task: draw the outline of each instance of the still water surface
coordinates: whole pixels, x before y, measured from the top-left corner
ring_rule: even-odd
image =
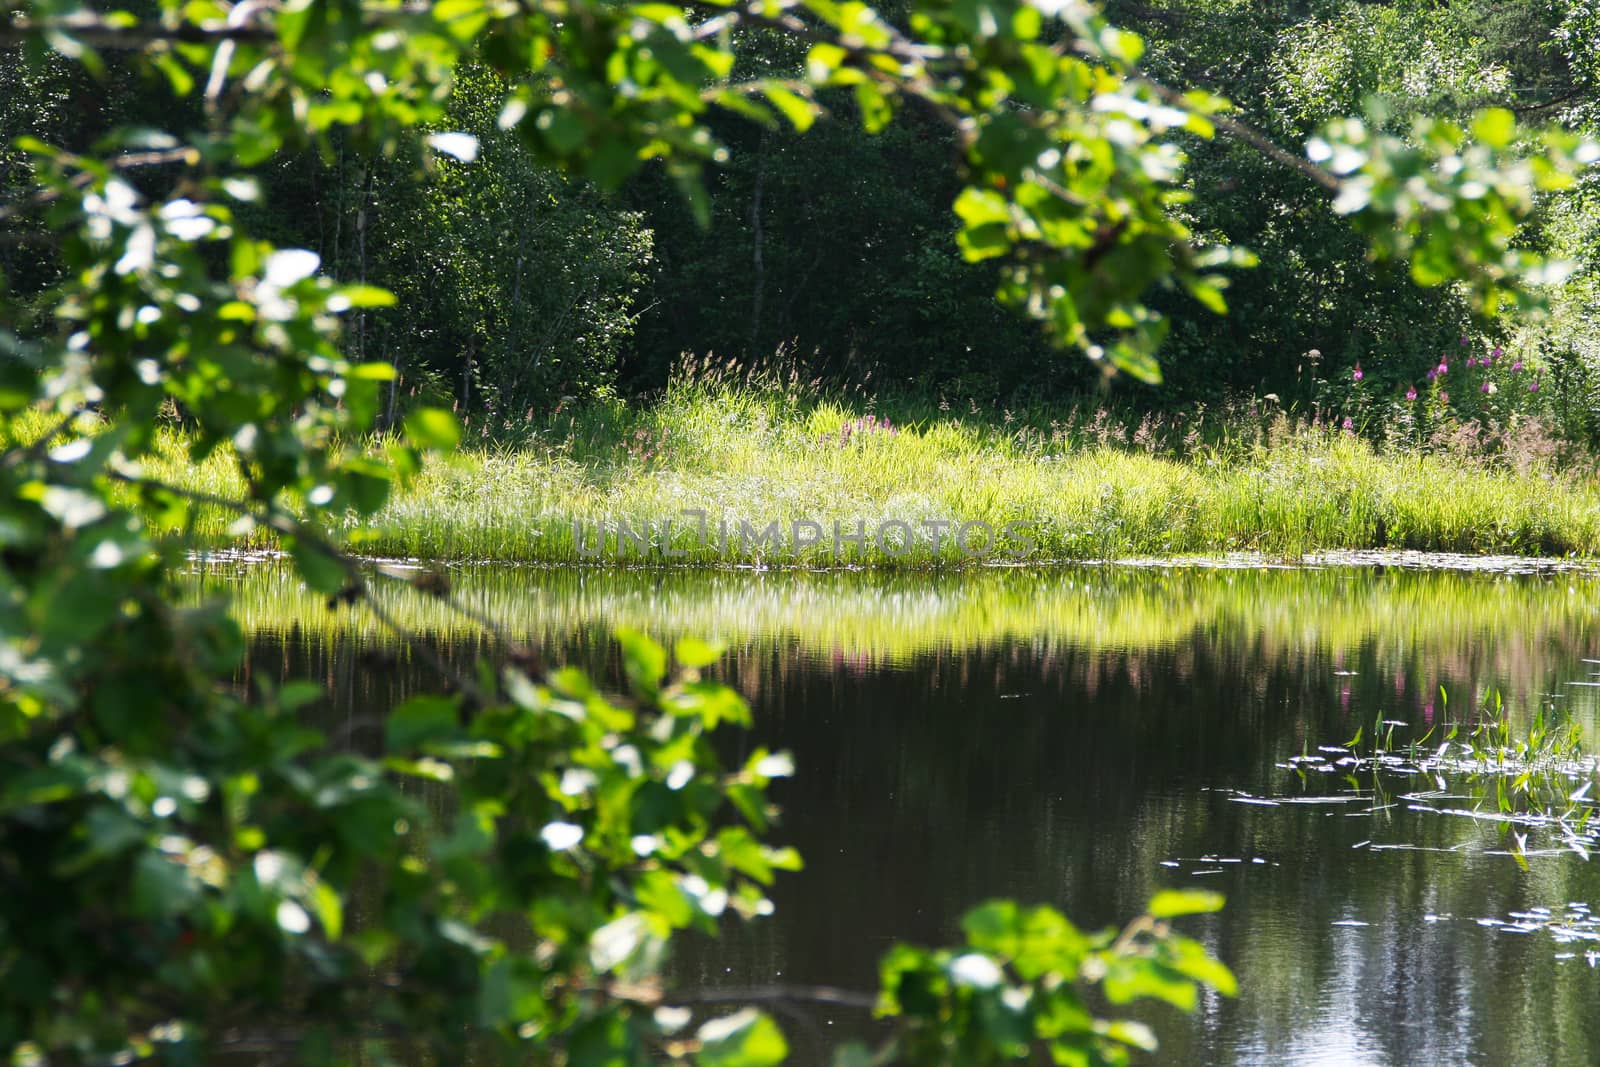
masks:
[[[995,895],[1054,904],[1085,926],[1109,925],[1136,912],[1155,889],[1194,884],[1226,893],[1227,908],[1188,927],[1240,976],[1238,1000],[1208,999],[1194,1017],[1156,1010],[1162,1063],[1264,1065],[1596,1064],[1600,1055],[1600,942],[1564,941],[1523,916],[1600,909],[1600,865],[1572,853],[1533,857],[1523,872],[1491,825],[1420,810],[1396,796],[1324,775],[1303,782],[1285,763],[1309,748],[1341,742],[1379,715],[1424,728],[1463,708],[1498,690],[1520,716],[1554,699],[1595,730],[1600,657],[1600,579],[1582,574],[1496,574],[1357,568],[1303,570],[1154,568],[914,576],[452,569],[460,598],[565,661],[616,677],[609,628],[626,622],[667,638],[688,632],[728,642],[722,674],[752,701],[756,728],[733,744],[792,749],[800,772],[773,789],[786,814],[776,837],[799,848],[808,866],[775,886],[776,917],[685,947],[674,966],[682,985],[744,987],[790,981],[872,989],[877,958],[892,940],[951,943],[964,909]],[[329,613],[276,566],[204,567],[202,586],[231,596],[252,637],[248,673],[324,681],[329,731],[351,737],[398,698],[433,683],[425,666],[366,615]],[[467,663],[486,647],[472,627],[395,584],[389,609],[452,658]],[[817,1047],[867,1024],[851,1014],[820,1010],[791,1025],[798,1062],[821,1062]],[[1350,803],[1245,804],[1239,797],[1323,796]]]

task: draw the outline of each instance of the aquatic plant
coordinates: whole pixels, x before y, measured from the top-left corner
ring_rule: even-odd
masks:
[[[1359,790],[1358,774],[1367,777],[1373,797],[1396,793],[1400,802],[1492,826],[1513,840],[1506,852],[1526,867],[1529,833],[1543,834],[1561,850],[1570,850],[1587,859],[1600,843],[1600,826],[1590,827],[1596,801],[1590,796],[1600,765],[1585,749],[1583,727],[1571,714],[1550,704],[1538,707],[1522,727],[1517,726],[1498,692],[1491,693],[1477,710],[1460,719],[1450,711],[1447,691],[1440,689],[1440,716],[1423,733],[1396,741],[1396,729],[1409,730],[1411,724],[1377,715],[1363,749],[1363,727],[1340,746],[1325,745],[1289,759],[1283,766],[1294,770],[1304,783],[1309,773],[1333,776]]]

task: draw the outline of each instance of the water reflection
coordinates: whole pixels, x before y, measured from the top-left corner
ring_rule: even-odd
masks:
[[[808,869],[777,884],[778,918],[687,948],[675,966],[683,983],[739,986],[784,981],[871,986],[877,957],[891,940],[948,941],[964,908],[997,894],[1056,904],[1088,926],[1115,922],[1164,885],[1201,884],[1228,894],[1228,909],[1194,927],[1241,976],[1238,1001],[1209,1000],[1195,1018],[1158,1013],[1165,1062],[1234,1064],[1538,1064],[1600,1061],[1599,970],[1545,932],[1505,933],[1476,920],[1600,899],[1596,868],[1575,856],[1535,858],[1528,873],[1500,855],[1494,829],[1393,805],[1245,805],[1231,791],[1279,795],[1302,787],[1280,764],[1309,745],[1343,740],[1378,714],[1419,723],[1441,715],[1440,685],[1457,707],[1498,686],[1518,709],[1558,692],[1593,726],[1596,689],[1566,684],[1587,679],[1597,656],[1595,579],[1358,571],[1062,571],[890,579],[874,576],[453,571],[458,591],[480,611],[593,671],[616,675],[607,627],[624,622],[661,634],[716,633],[731,643],[722,671],[756,706],[757,730],[732,744],[791,747],[801,774],[773,790],[788,812],[780,834],[806,857]],[[423,662],[360,615],[331,616],[280,570],[208,571],[203,586],[230,590],[253,637],[247,673],[315,678],[330,688],[324,727],[355,744],[397,698],[431,682]],[[452,659],[469,663],[483,646],[464,623],[399,587],[389,607]],[[825,1037],[862,1021],[820,1012],[812,1020]],[[1372,850],[1365,841],[1407,843],[1438,851]]]

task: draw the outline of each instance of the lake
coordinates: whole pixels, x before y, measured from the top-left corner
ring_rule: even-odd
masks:
[[[1500,693],[1518,723],[1542,706],[1567,707],[1594,739],[1600,686],[1600,576],[1519,566],[1460,571],[1367,565],[1279,568],[1234,563],[1228,566],[1113,566],[932,574],[556,570],[456,567],[448,572],[461,601],[549,654],[615,680],[619,662],[607,632],[624,623],[666,639],[689,632],[728,643],[719,672],[752,702],[756,726],[728,744],[792,749],[799,772],[772,789],[786,814],[773,839],[800,848],[807,869],[778,879],[775,917],[684,945],[672,973],[691,988],[823,983],[868,991],[889,942],[952,943],[963,910],[996,895],[1054,905],[1091,928],[1132,916],[1158,888],[1199,885],[1227,895],[1224,911],[1185,922],[1241,979],[1238,999],[1207,998],[1195,1015],[1149,1010],[1163,1046],[1155,1062],[1244,1065],[1600,1063],[1600,921],[1600,866],[1533,833],[1524,871],[1501,824],[1447,813],[1477,804],[1456,782],[1349,771],[1316,755],[1390,719],[1401,738],[1417,738]],[[341,742],[355,743],[398,698],[434,683],[424,662],[362,609],[330,612],[277,564],[197,564],[196,590],[229,596],[252,639],[244,676],[313,678],[329,689],[320,724]],[[381,594],[390,611],[452,661],[467,663],[492,647],[475,626],[396,582]],[[799,1063],[821,1062],[823,1046],[871,1025],[852,1012],[815,1008],[785,1022]]]

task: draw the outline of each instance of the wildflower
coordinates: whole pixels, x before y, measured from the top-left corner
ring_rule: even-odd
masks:
[[[1351,418],[1347,416],[1344,419],[1342,423],[1342,429],[1346,432],[1353,432],[1353,422]]]
[[[1481,387],[1482,392],[1488,395],[1493,395],[1498,391],[1496,385],[1491,382],[1484,382]]]
[[[1519,359],[1512,364],[1511,368],[1512,372],[1520,372],[1523,367],[1523,362]]]
[[[1539,381],[1536,377],[1529,387],[1529,393],[1537,393],[1539,389]]]
[[[1437,375],[1437,368],[1429,368],[1424,377],[1429,381],[1433,381]]]
[[[1439,394],[1439,399],[1442,404],[1448,404],[1450,398],[1448,392],[1442,391]]]
[[[1405,395],[1405,399],[1408,401],[1415,401],[1418,395],[1414,386],[1410,387]]]
[[[1363,371],[1359,362],[1358,362],[1355,367],[1353,374],[1353,379],[1355,382],[1359,382],[1363,379],[1364,375]]]
[[[1436,369],[1436,373],[1441,376],[1447,373],[1449,368],[1447,363],[1443,358]]]
[[[1464,334],[1460,339],[1460,344],[1464,347],[1469,344],[1469,338]]]
[[[1493,359],[1498,359],[1503,353],[1503,348],[1497,346],[1492,350],[1491,357]]]

